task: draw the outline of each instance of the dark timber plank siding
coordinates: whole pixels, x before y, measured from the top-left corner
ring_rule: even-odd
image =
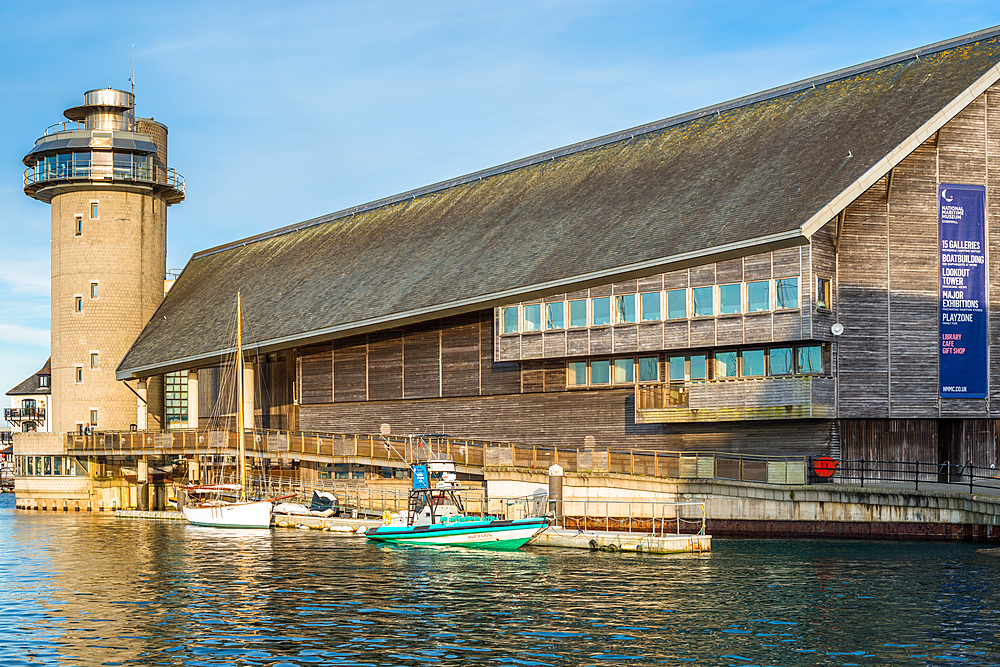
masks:
[[[714,450],[753,453],[767,452],[777,455],[813,455],[829,453],[830,423],[821,419],[777,423],[753,422],[707,425],[635,425],[633,419],[634,394],[630,389],[506,395],[502,396],[301,406],[300,415],[301,429],[309,431],[378,433],[380,424],[389,423],[394,433],[445,432],[472,438],[507,440],[562,447],[583,447],[585,435],[594,435],[598,447],[656,449],[674,451],[701,451]]]
[[[419,398],[438,397],[440,389],[440,340],[441,334],[437,321],[427,325],[416,326],[408,330],[404,338],[404,398]]]
[[[376,332],[369,335],[369,353],[368,364],[369,400],[375,400],[402,399],[402,362],[403,346],[402,332],[399,328],[384,332]]]
[[[991,251],[988,256],[989,266],[989,274],[994,285],[1000,275],[1000,253],[993,249],[1000,248],[1000,187],[1000,84],[994,84],[987,93],[987,151],[988,173],[987,196],[988,223],[987,228]],[[990,390],[992,415],[1000,415],[1000,290],[991,285],[988,290],[989,316],[990,366]]]
[[[520,389],[520,366],[516,363],[506,363],[494,361],[494,320],[492,311],[481,311],[480,316],[480,363],[481,393],[485,395],[517,393]]]
[[[480,388],[480,325],[478,312],[470,315],[448,319],[443,323],[442,330],[441,368],[442,374],[442,396],[463,396],[478,395]]]
[[[936,168],[937,153],[934,146],[925,143],[896,167],[888,207],[888,230],[890,346],[890,416],[895,417],[924,417],[937,411],[937,374],[930,371],[938,351],[938,302],[937,197],[933,176]]]
[[[335,341],[334,348],[334,401],[343,402],[366,400],[367,396],[367,349],[366,336],[359,336]]]
[[[301,375],[301,403],[305,404],[318,403],[326,403],[333,400],[333,343],[324,343],[304,348],[300,353]]]
[[[888,327],[887,272],[886,179],[883,178],[847,208],[841,232],[839,267],[839,295],[838,306],[845,331],[839,338],[839,353],[843,361],[839,377],[839,412],[841,417],[884,417],[888,415]]]

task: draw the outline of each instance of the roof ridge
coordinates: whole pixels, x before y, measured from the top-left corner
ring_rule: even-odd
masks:
[[[194,253],[192,260],[350,216],[414,199],[418,197],[547,161],[676,126],[711,114],[740,108],[860,74],[979,41],[1000,36],[1000,25],[837,70],[698,109],[519,159],[352,207]]]

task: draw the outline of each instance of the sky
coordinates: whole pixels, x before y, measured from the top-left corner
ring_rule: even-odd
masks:
[[[197,251],[485,168],[1000,24],[1000,3],[989,1],[694,2],[605,0],[506,0],[502,3],[453,0],[278,2],[225,2],[173,0],[167,4],[105,1],[99,4],[54,0],[44,3],[0,2],[0,257],[0,387],[5,392],[39,369],[49,355],[49,207],[22,194],[23,158],[46,127],[63,120],[62,110],[82,103],[85,90],[107,87],[129,89],[134,48],[136,115],[155,118],[169,127],[168,163],[186,178],[186,200],[168,209],[168,270],[181,269]]]

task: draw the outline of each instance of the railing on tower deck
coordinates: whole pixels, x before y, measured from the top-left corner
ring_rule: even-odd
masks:
[[[100,121],[101,130],[124,131],[137,131],[138,125],[138,119],[134,119],[130,121],[126,119],[116,120],[106,117],[102,117]],[[45,129],[42,136],[47,136],[62,132],[93,129],[88,128],[85,121],[63,121],[54,124]]]
[[[167,186],[183,194],[185,190],[185,179],[173,169],[152,165],[137,163],[121,164],[95,163],[91,160],[76,160],[72,162],[64,162],[53,164],[41,163],[24,171],[23,186],[25,190],[33,189],[43,184],[61,181],[76,181],[80,180],[99,181],[117,181],[147,183]]]

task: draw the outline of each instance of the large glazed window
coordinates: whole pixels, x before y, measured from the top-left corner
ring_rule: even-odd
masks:
[[[542,327],[542,304],[530,304],[523,307],[524,313],[523,323],[525,332],[532,332],[541,331]]]
[[[746,312],[750,313],[755,312],[765,311],[770,309],[770,281],[758,281],[747,283],[747,307]]]
[[[592,299],[592,324],[595,326],[605,326],[611,324],[611,301],[610,297],[604,297],[602,298],[596,298]]]
[[[518,319],[518,309],[517,305],[512,307],[506,307],[502,309],[502,333],[517,333],[519,324]]]
[[[821,310],[829,310],[832,308],[831,301],[831,282],[829,278],[819,277],[817,279],[817,308]]]
[[[741,312],[742,291],[740,283],[723,285],[719,286],[719,315],[736,314]]]
[[[569,301],[569,327],[587,327],[587,299],[576,300]]]
[[[771,348],[769,353],[770,371],[771,375],[787,375],[793,373],[793,351],[791,347],[780,347],[778,348]]]
[[[604,359],[606,360],[596,360],[591,362],[591,384],[610,384],[610,360]]]
[[[814,346],[802,346],[798,348],[798,372],[802,374],[822,373],[822,353],[821,346],[816,345]]]
[[[753,377],[764,376],[766,371],[765,366],[765,350],[761,349],[753,349],[742,351],[742,377]]]
[[[546,330],[561,329],[565,327],[564,314],[564,302],[556,302],[546,304]]]
[[[776,309],[791,309],[798,308],[799,303],[798,290],[798,278],[784,278],[776,280]]]
[[[672,290],[667,292],[667,315],[668,319],[679,319],[687,317],[687,290]]]
[[[646,322],[653,321],[657,321],[661,319],[661,292],[649,292],[640,294],[641,321]]]
[[[713,287],[709,286],[692,288],[693,317],[710,317],[714,315],[713,291]]]
[[[638,360],[639,374],[639,382],[655,382],[659,380],[658,371],[658,357],[640,357]]]
[[[568,362],[567,369],[567,382],[569,386],[582,386],[587,384],[587,363],[583,361]]]
[[[716,363],[716,373],[718,377],[737,377],[739,373],[738,368],[738,352],[735,350],[716,353],[715,357]]]
[[[615,297],[615,324],[633,323],[636,322],[636,294],[627,294],[621,295]]]

